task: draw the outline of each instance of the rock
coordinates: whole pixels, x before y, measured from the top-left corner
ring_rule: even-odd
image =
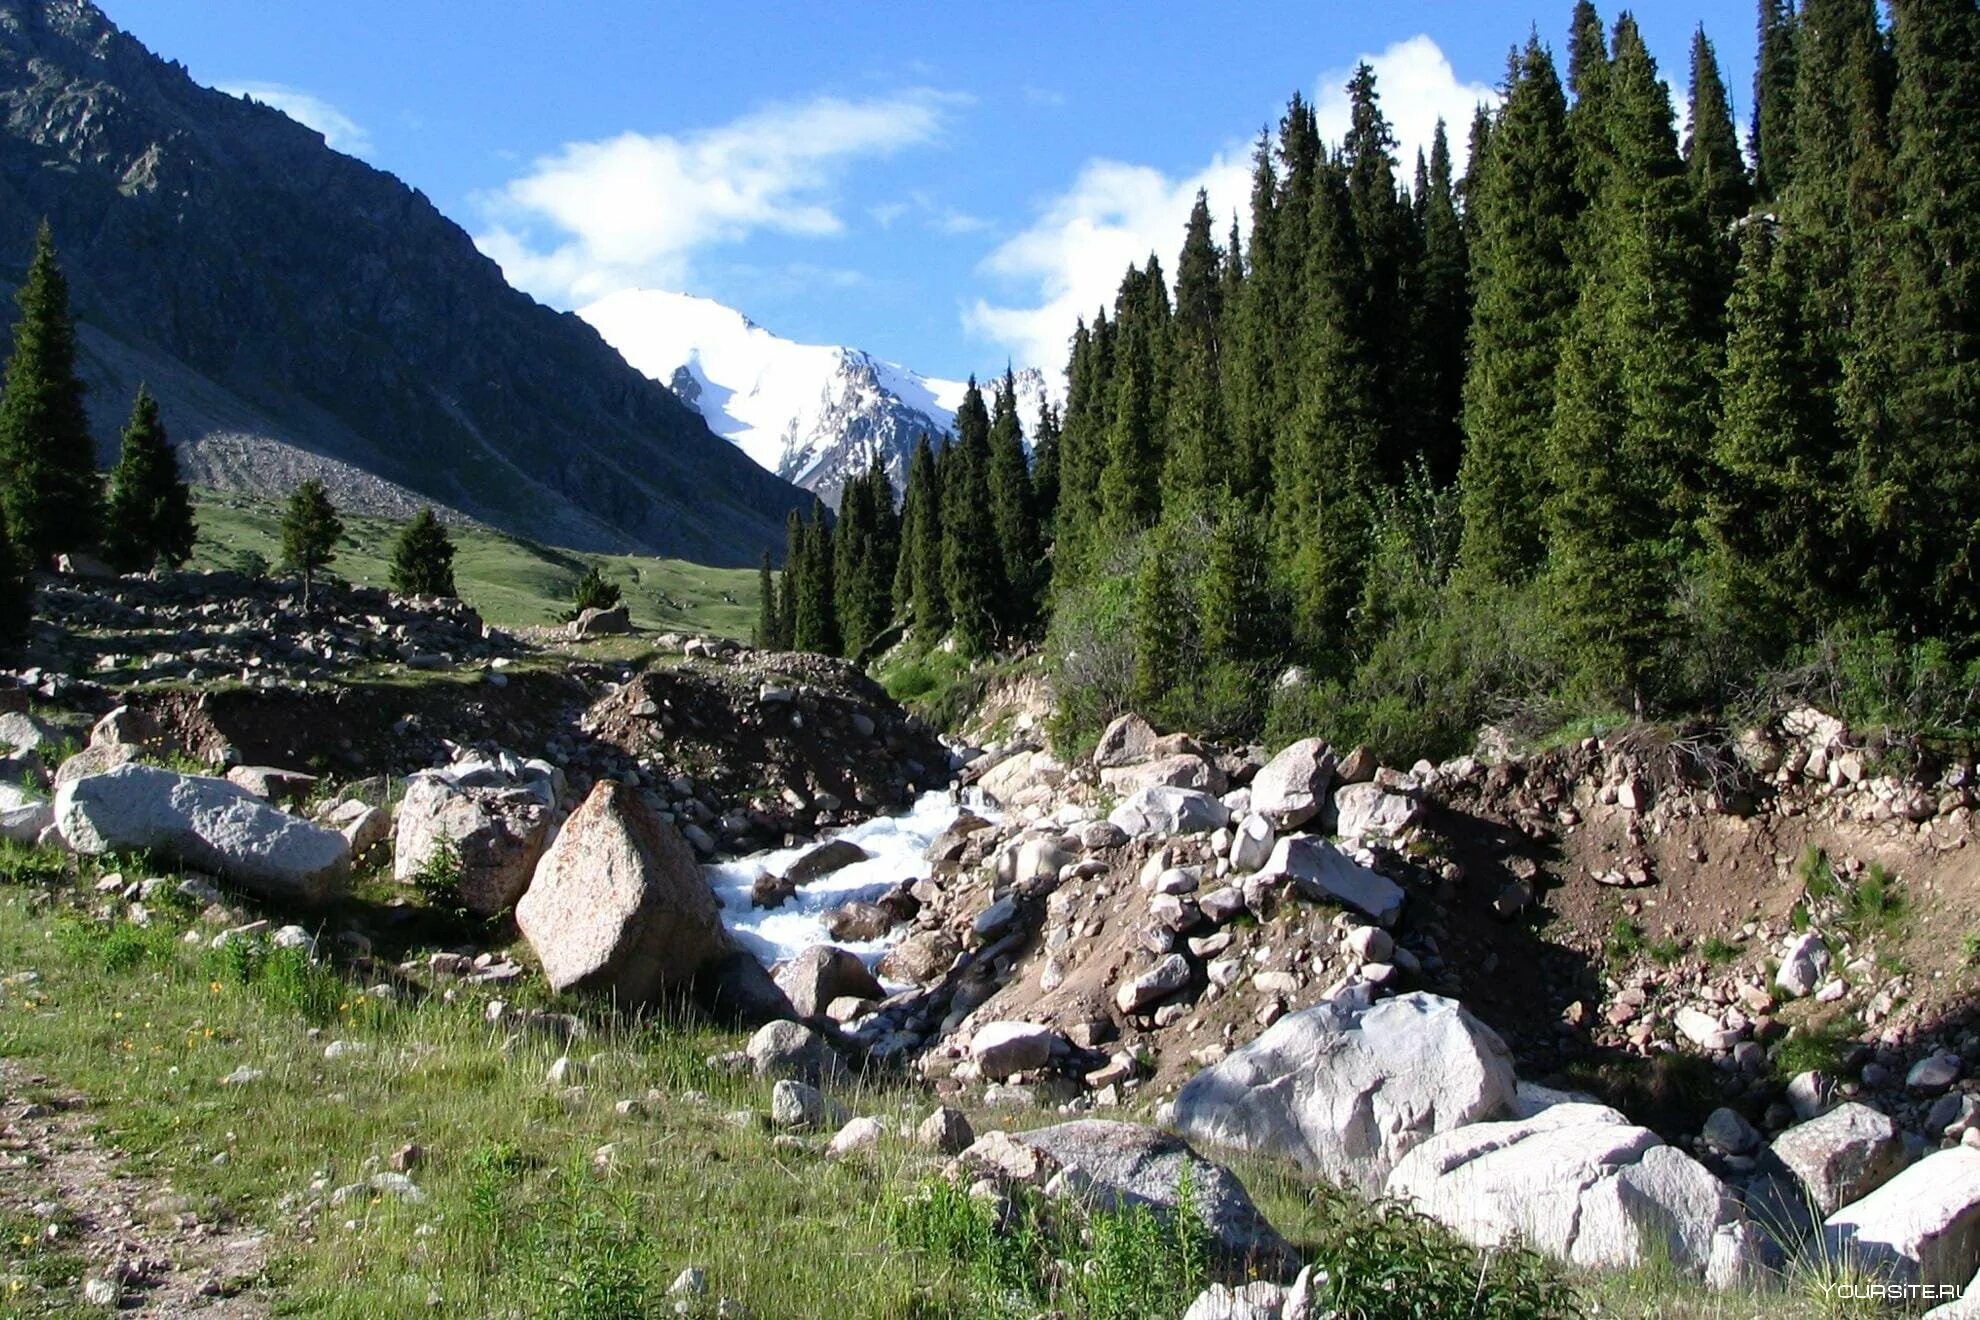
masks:
[[[1014,854],[1008,854],[1011,864],[1008,881],[1026,892],[1042,892],[1040,887],[1049,888],[1055,883],[1062,868],[1077,860],[1064,850],[1055,838],[1029,838],[1020,843]]]
[[[1338,764],[1335,771],[1335,781],[1344,786],[1372,781],[1379,767],[1379,763],[1373,753],[1364,745],[1356,745]]]
[[[1452,1000],[1414,992],[1364,1008],[1330,1001],[1280,1019],[1252,1042],[1190,1080],[1175,1099],[1173,1125],[1189,1138],[1292,1158],[1308,1171],[1376,1196],[1396,1161],[1432,1134],[1508,1114],[1515,1099],[1515,1081],[1510,1053],[1499,1037]]]
[[[22,711],[0,712],[0,747],[4,747],[16,754],[53,746],[61,737],[60,731],[53,725],[42,719]]]
[[[1196,1297],[1184,1314],[1183,1320],[1284,1320],[1287,1289],[1268,1280],[1255,1280],[1237,1287],[1214,1282]]]
[[[949,970],[961,952],[961,948],[946,930],[915,931],[884,954],[879,964],[879,972],[891,980],[919,985],[928,983]]]
[[[321,815],[320,822],[344,835],[354,856],[361,856],[391,836],[393,825],[391,814],[385,808],[354,800],[347,800],[336,804]]]
[[[1960,1056],[1946,1050],[1940,1050],[1914,1064],[1907,1072],[1905,1081],[1908,1088],[1930,1094],[1941,1092],[1958,1080],[1964,1067]]]
[[[92,856],[115,851],[152,850],[187,866],[218,875],[238,887],[274,901],[323,902],[341,893],[350,868],[350,847],[341,834],[282,812],[228,781],[131,764],[63,784],[57,789],[53,808],[56,828],[73,851]]]
[[[1188,960],[1179,954],[1172,953],[1165,956],[1147,971],[1122,984],[1116,992],[1116,1003],[1122,1012],[1137,1012],[1177,992],[1189,984],[1192,974]]]
[[[227,770],[225,777],[228,781],[267,801],[285,805],[294,805],[304,802],[319,781],[316,776],[301,772],[266,766],[233,766]]]
[[[608,996],[624,1007],[651,1005],[668,988],[688,986],[701,971],[735,951],[720,919],[718,902],[691,852],[674,828],[659,819],[636,790],[608,778],[597,783],[545,853],[516,909],[517,926],[536,954],[554,991],[575,990]]]
[[[959,1109],[944,1105],[936,1108],[916,1128],[916,1140],[923,1146],[945,1155],[959,1154],[973,1144],[976,1139],[968,1117]]]
[[[1726,1029],[1717,1017],[1698,1008],[1688,1005],[1678,1009],[1673,1018],[1673,1024],[1681,1035],[1702,1049],[1715,1052],[1730,1050],[1740,1040],[1741,1032]]]
[[[994,1021],[977,1028],[970,1039],[970,1053],[983,1077],[1005,1079],[1018,1073],[1039,1070],[1050,1062],[1055,1049],[1064,1039],[1052,1028],[1020,1021]]]
[[[1148,759],[1157,736],[1153,727],[1142,717],[1129,713],[1117,717],[1104,730],[1092,755],[1092,765],[1101,769],[1129,766]]]
[[[1108,821],[1132,837],[1202,833],[1221,828],[1229,822],[1229,810],[1215,797],[1197,790],[1169,787],[1151,787],[1140,790],[1110,813]]]
[[[1959,1290],[1956,1298],[1924,1313],[1920,1320],[1980,1320],[1980,1272],[1976,1272],[1972,1280]]]
[[[993,766],[978,779],[976,786],[993,802],[1006,807],[1013,805],[1021,794],[1036,788],[1055,788],[1064,779],[1065,767],[1044,751],[1027,751],[1011,756]]]
[[[698,1267],[687,1267],[680,1271],[668,1288],[668,1296],[680,1299],[690,1299],[702,1297],[707,1294],[708,1288],[705,1272]]]
[[[1980,1151],[1961,1145],[1933,1153],[1898,1174],[1869,1195],[1834,1212],[1824,1224],[1824,1241],[1832,1259],[1849,1260],[1867,1272],[1881,1272],[1889,1282],[1958,1286],[1971,1278],[1980,1267]]]
[[[0,784],[0,837],[19,843],[36,844],[55,823],[54,805],[51,801],[34,797],[11,784]]]
[[[894,914],[878,904],[854,900],[831,910],[825,917],[827,933],[834,939],[855,942],[869,942],[881,939],[897,922]]]
[[[1887,1116],[1860,1103],[1847,1102],[1818,1117],[1788,1129],[1777,1136],[1760,1162],[1762,1182],[1756,1196],[1756,1214],[1763,1220],[1808,1225],[1811,1207],[1815,1217],[1827,1216],[1876,1190],[1902,1170],[1908,1159],[1898,1129]]]
[[[1131,794],[1150,787],[1172,787],[1196,790],[1220,796],[1228,786],[1224,773],[1201,756],[1184,754],[1164,757],[1137,765],[1101,770],[1102,784],[1121,794]]]
[[[827,1151],[828,1156],[842,1158],[851,1154],[876,1147],[886,1128],[875,1117],[854,1117],[842,1127],[828,1144]]]
[[[775,1082],[771,1102],[771,1122],[782,1128],[813,1128],[846,1121],[843,1107],[828,1098],[814,1086],[790,1078]]]
[[[1737,1111],[1721,1106],[1709,1115],[1702,1128],[1701,1137],[1709,1148],[1723,1155],[1734,1156],[1745,1155],[1757,1148],[1762,1140],[1761,1134]]]
[[[1798,936],[1783,950],[1775,979],[1776,987],[1792,997],[1803,997],[1814,993],[1827,977],[1831,961],[1829,951],[1819,936],[1810,930]]]
[[[787,868],[784,878],[793,885],[802,885],[824,877],[853,864],[866,860],[869,855],[865,849],[850,840],[838,839],[819,844],[801,855]]]
[[[1256,1208],[1240,1180],[1227,1169],[1201,1156],[1183,1139],[1150,1127],[1118,1122],[1084,1120],[1013,1134],[1014,1141],[1045,1155],[1058,1165],[1067,1188],[1091,1209],[1115,1211],[1137,1206],[1162,1215],[1174,1215],[1181,1204],[1181,1182],[1188,1179],[1196,1213],[1222,1259],[1278,1267],[1291,1256],[1290,1248]]]
[[[553,809],[535,791],[514,787],[460,786],[434,773],[409,776],[406,794],[399,807],[394,850],[394,879],[403,884],[415,883],[430,872],[449,845],[458,863],[457,891],[460,903],[477,916],[492,917],[508,911],[529,887],[548,840]]]
[[[1333,795],[1338,819],[1336,832],[1343,841],[1349,844],[1392,841],[1417,820],[1421,806],[1414,797],[1391,791],[1373,782],[1344,786]]]
[[[1308,822],[1320,813],[1334,772],[1336,757],[1323,739],[1309,737],[1286,746],[1255,774],[1251,784],[1251,810],[1265,817],[1276,829],[1293,829]]]
[[[691,992],[706,1012],[718,1020],[739,1026],[755,1027],[768,1022],[791,1018],[795,1011],[769,973],[752,953],[740,948],[733,948],[702,965],[693,978]]]
[[[925,859],[938,864],[957,861],[970,835],[990,827],[990,822],[973,812],[961,811],[956,817],[930,844],[924,852]]]
[[[567,626],[566,635],[569,640],[589,640],[604,636],[628,634],[632,631],[627,607],[623,604],[607,608],[586,608]]]
[[[844,1061],[821,1033],[798,1021],[772,1021],[759,1028],[748,1042],[745,1053],[757,1076],[765,1078],[786,1078],[818,1084],[846,1080],[849,1074]]]
[[[1254,813],[1246,816],[1236,827],[1229,854],[1231,869],[1239,874],[1259,871],[1269,861],[1276,839],[1276,833],[1270,821],[1262,815]]]
[[[857,955],[831,945],[814,945],[778,967],[772,976],[799,1017],[808,1018],[823,1015],[827,1006],[836,998],[851,996],[878,1000],[885,997],[884,989]]]
[[[1783,1263],[1782,1252],[1766,1231],[1753,1221],[1743,1219],[1719,1225],[1714,1232],[1704,1273],[1706,1288],[1716,1291],[1740,1290],[1755,1291],[1776,1279]]]
[[[1326,840],[1308,834],[1280,838],[1261,875],[1269,877],[1288,877],[1305,898],[1351,907],[1385,926],[1393,925],[1401,913],[1405,893],[1393,881],[1359,865]]]
[[[67,758],[58,767],[53,785],[56,789],[86,777],[106,773],[122,766],[139,763],[143,755],[142,747],[123,743],[93,744]]]
[[[1737,1204],[1726,1188],[1696,1161],[1606,1106],[1570,1103],[1551,1106],[1530,1119],[1480,1123],[1428,1137],[1402,1158],[1386,1180],[1386,1192],[1441,1222],[1472,1243],[1490,1248],[1517,1238],[1525,1245],[1585,1268],[1628,1268],[1665,1256],[1682,1271],[1701,1275],[1710,1261],[1716,1230],[1738,1218]]]
[[[1827,1110],[1834,1103],[1834,1083],[1827,1075],[1817,1071],[1805,1071],[1790,1079],[1785,1091],[1787,1100],[1796,1118],[1803,1121],[1811,1120]]]

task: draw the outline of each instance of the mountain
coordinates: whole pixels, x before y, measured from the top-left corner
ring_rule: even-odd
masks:
[[[547,308],[508,286],[497,266],[422,195],[390,175],[328,148],[321,135],[271,108],[195,84],[182,66],[159,59],[84,0],[0,0],[0,278],[18,278],[28,263],[37,222],[49,218],[71,283],[97,441],[108,456],[139,381],[149,382],[194,479],[280,494],[302,474],[327,474],[354,507],[393,510],[429,499],[516,534],[586,550],[635,551],[727,564],[753,563],[762,548],[781,543],[784,512],[808,498],[738,454],[670,391],[635,372],[580,318]]]
[[[800,344],[774,335],[740,312],[702,297],[642,288],[615,293],[578,310],[578,314],[648,378],[663,383],[759,464],[836,506],[845,481],[880,455],[897,489],[903,488],[916,438],[927,433],[939,441],[950,431],[967,382],[932,379],[854,348]],[[1019,416],[1029,436],[1046,389],[1043,374],[1034,368],[1017,372]]]

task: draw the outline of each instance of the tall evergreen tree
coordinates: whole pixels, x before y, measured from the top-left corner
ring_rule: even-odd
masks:
[[[191,557],[196,539],[196,525],[189,492],[179,473],[176,455],[166,436],[156,400],[141,385],[123,435],[119,459],[111,472],[106,503],[104,546],[108,560],[122,571],[146,571],[159,564],[175,568]]]
[[[1399,193],[1395,173],[1395,138],[1381,107],[1373,68],[1362,62],[1347,83],[1350,121],[1341,149],[1353,251],[1360,263],[1358,286],[1347,292],[1352,302],[1353,334],[1359,339],[1370,404],[1378,419],[1372,458],[1382,480],[1396,481],[1408,466],[1411,446],[1401,404],[1409,357],[1411,321],[1405,281],[1414,274],[1418,247],[1409,207]]]
[[[432,508],[423,507],[406,525],[395,540],[389,568],[389,580],[394,591],[406,595],[453,597],[456,593],[453,568],[457,547]]]
[[[100,491],[83,398],[85,388],[76,372],[76,335],[66,278],[60,268],[51,231],[45,220],[38,229],[33,260],[15,297],[21,313],[15,325],[0,403],[0,508],[15,550],[29,566],[42,565],[60,552],[94,549],[100,532]]]
[[[1041,548],[1050,544],[1055,535],[1060,486],[1061,428],[1057,411],[1048,397],[1041,399],[1039,415],[1034,425],[1031,473]]]
[[[1543,455],[1555,405],[1555,373],[1561,339],[1577,294],[1568,249],[1577,216],[1563,95],[1551,58],[1536,39],[1529,41],[1511,76],[1483,166],[1474,168],[1473,206],[1479,234],[1470,251],[1474,300],[1469,363],[1463,391],[1467,448],[1462,461],[1463,560],[1468,570],[1490,580],[1517,581],[1531,574],[1543,557],[1540,513],[1547,489]]]
[[[1406,425],[1408,463],[1423,462],[1440,484],[1456,479],[1463,443],[1460,419],[1470,305],[1466,241],[1452,178],[1451,156],[1443,122],[1439,119],[1419,190],[1422,236],[1421,251],[1411,285],[1408,375],[1406,387],[1396,402]]]
[[[286,504],[280,527],[280,542],[283,566],[302,574],[302,607],[306,613],[310,607],[315,572],[334,560],[336,544],[344,529],[323,483],[310,477],[299,484]]]
[[[1251,202],[1251,227],[1245,276],[1235,300],[1226,303],[1222,361],[1223,405],[1230,451],[1226,466],[1228,487],[1253,507],[1262,507],[1268,494],[1275,428],[1285,414],[1278,391],[1288,328],[1281,304],[1296,303],[1297,280],[1278,211],[1279,183],[1270,139],[1262,136],[1255,150]],[[1229,263],[1238,265],[1235,246]]]
[[[758,579],[759,611],[753,634],[753,644],[757,649],[774,651],[787,650],[790,642],[783,632],[783,622],[778,605],[778,591],[773,569],[771,552],[765,548],[760,559]]]
[[[928,436],[920,436],[910,465],[901,532],[901,548],[895,582],[895,609],[911,617],[918,641],[922,646],[932,645],[948,631],[950,620],[943,577],[943,505],[941,477],[938,462]]]
[[[1000,600],[999,623],[1003,635],[1014,637],[1029,631],[1036,618],[1042,587],[1043,564],[1035,497],[1017,409],[1015,377],[1008,367],[997,389],[988,440],[988,492],[1005,587]]]
[[[1000,635],[1003,603],[1007,589],[990,495],[990,421],[980,390],[972,377],[956,415],[957,435],[944,454],[941,467],[942,580],[952,632],[962,653],[973,656],[989,653]]]
[[[839,655],[841,646],[835,599],[833,530],[821,502],[814,501],[810,518],[804,521],[799,533],[792,631],[794,649],[826,655]]]
[[[1694,35],[1691,60],[1690,111],[1684,153],[1695,193],[1711,231],[1731,253],[1731,223],[1746,213],[1751,201],[1751,185],[1739,145],[1731,107],[1712,46],[1701,26]]]
[[[1611,157],[1605,98],[1610,78],[1610,53],[1604,37],[1602,20],[1592,0],[1576,0],[1570,25],[1568,87],[1573,103],[1567,114],[1567,133],[1573,149],[1575,187],[1580,198],[1591,199],[1600,194]]]
[[[1150,536],[1132,585],[1133,658],[1130,698],[1135,708],[1160,719],[1168,696],[1177,689],[1184,675],[1184,639],[1191,625],[1176,566],[1176,557],[1167,534],[1161,533]]]
[[[833,533],[834,612],[844,654],[855,658],[885,628],[891,609],[892,566],[889,562],[883,582],[880,573],[884,549],[882,545],[881,503],[892,503],[884,472],[877,490],[867,472],[851,476],[842,489],[838,521]]]
[[[1794,148],[1794,100],[1797,77],[1796,34],[1797,18],[1792,0],[1759,0],[1759,33],[1750,146],[1755,163],[1754,187],[1761,202],[1771,202],[1782,194],[1792,177]]]
[[[1110,535],[1129,535],[1151,526],[1159,515],[1162,462],[1159,428],[1163,405],[1163,361],[1169,310],[1159,265],[1152,257],[1147,272],[1132,270],[1123,285],[1116,320],[1117,334],[1110,424],[1106,433],[1105,463],[1100,473],[1100,524]]]
[[[779,579],[777,603],[777,635],[784,649],[794,649],[797,611],[798,583],[805,569],[806,535],[804,521],[799,510],[793,508],[787,513],[784,570]]]

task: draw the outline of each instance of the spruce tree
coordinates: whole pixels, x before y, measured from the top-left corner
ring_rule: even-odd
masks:
[[[1731,107],[1712,46],[1701,26],[1695,33],[1691,58],[1690,115],[1683,154],[1705,219],[1717,241],[1730,253],[1733,245],[1730,231],[1732,222],[1745,214],[1751,202],[1751,185],[1739,145]]]
[[[1475,166],[1469,204],[1476,213],[1478,237],[1470,249],[1473,295],[1469,365],[1463,390],[1466,449],[1461,466],[1464,566],[1484,579],[1511,582],[1528,577],[1542,559],[1541,509],[1547,492],[1544,452],[1555,404],[1555,374],[1561,339],[1577,294],[1568,249],[1579,211],[1572,184],[1573,159],[1566,133],[1564,98],[1551,58],[1536,39],[1529,41],[1509,81],[1483,166]]]
[[[1444,124],[1439,119],[1419,192],[1422,244],[1411,286],[1408,381],[1396,404],[1404,415],[1408,461],[1424,463],[1440,485],[1456,479],[1463,443],[1460,420],[1470,306],[1466,241],[1452,178],[1452,164]]]
[[[834,586],[833,532],[822,504],[814,499],[811,515],[801,526],[798,538],[798,566],[794,594],[792,633],[794,649],[826,655],[839,655],[841,650]]]
[[[1034,494],[1017,409],[1015,377],[1008,367],[997,391],[988,439],[988,491],[1005,587],[999,612],[1000,631],[1012,638],[1026,633],[1035,621],[1042,584],[1043,563]]]
[[[957,411],[958,436],[944,453],[941,469],[942,503],[941,528],[941,584],[946,597],[951,631],[959,651],[968,657],[989,654],[999,637],[1005,584],[990,499],[988,419],[973,378],[962,408]]]
[[[1763,204],[1779,198],[1792,177],[1794,149],[1794,100],[1797,77],[1796,34],[1797,20],[1792,0],[1759,0],[1759,31],[1750,147],[1755,162],[1754,189]]]
[[[452,597],[456,594],[453,567],[456,551],[452,538],[431,507],[425,507],[404,527],[394,543],[389,569],[389,580],[394,591],[404,595]]]
[[[1576,0],[1570,25],[1568,89],[1573,99],[1566,116],[1567,132],[1573,149],[1575,187],[1580,198],[1589,200],[1600,194],[1611,157],[1605,99],[1610,78],[1610,56],[1603,32],[1602,20],[1592,0]]]
[[[1399,193],[1395,173],[1395,138],[1383,113],[1373,68],[1362,62],[1347,83],[1350,119],[1339,161],[1345,172],[1348,224],[1352,234],[1351,252],[1361,266],[1354,286],[1342,291],[1351,300],[1353,328],[1366,377],[1367,403],[1376,417],[1373,462],[1383,481],[1397,481],[1410,462],[1409,427],[1400,420],[1411,341],[1411,321],[1405,280],[1414,274],[1418,244],[1409,207]]]
[[[299,483],[286,505],[280,527],[280,541],[283,567],[301,573],[303,591],[302,606],[306,613],[310,608],[313,580],[317,571],[334,560],[336,544],[344,529],[323,483],[314,477]]]
[[[1258,518],[1238,501],[1226,495],[1219,498],[1212,513],[1214,519],[1199,593],[1200,641],[1205,660],[1212,665],[1229,666],[1256,680],[1256,668],[1273,657],[1281,640],[1276,634],[1275,621],[1279,616],[1272,599],[1268,552]]]
[[[1060,486],[1061,428],[1057,412],[1049,398],[1043,398],[1034,428],[1031,473],[1041,548],[1050,545],[1055,535]]]
[[[949,629],[950,619],[943,577],[943,505],[940,467],[927,435],[920,436],[910,465],[901,535],[901,547],[895,581],[895,610],[910,616],[919,644],[932,647]]]
[[[806,542],[806,529],[801,513],[796,508],[787,512],[784,569],[778,584],[777,609],[777,635],[784,649],[795,649],[798,587],[805,568]]]
[[[100,490],[83,398],[85,388],[76,373],[76,335],[66,278],[60,268],[51,231],[45,219],[37,232],[34,258],[15,297],[21,313],[16,323],[0,403],[0,509],[16,552],[28,566],[42,566],[59,553],[94,549],[100,532]]]
[[[788,639],[783,636],[776,584],[771,553],[765,548],[760,559],[758,580],[759,610],[752,641],[757,649],[774,651],[788,649]]]
[[[176,456],[166,436],[155,398],[141,385],[123,435],[119,459],[110,476],[106,502],[104,548],[110,563],[121,571],[147,571],[159,564],[177,568],[191,556],[196,539],[196,526],[189,492],[179,473]]]
[[[1184,649],[1190,622],[1179,579],[1174,550],[1166,534],[1149,536],[1132,585],[1133,653],[1130,700],[1136,710],[1160,720],[1168,708],[1168,700],[1184,679]]]
[[[1159,264],[1151,257],[1147,271],[1131,270],[1123,284],[1116,315],[1117,341],[1113,370],[1110,424],[1106,433],[1104,466],[1100,473],[1100,527],[1113,536],[1131,535],[1153,525],[1161,511],[1162,456],[1160,422],[1164,405],[1169,304]]]

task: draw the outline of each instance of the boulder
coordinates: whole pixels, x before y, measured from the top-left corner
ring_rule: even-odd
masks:
[[[1414,797],[1391,791],[1374,782],[1346,785],[1334,794],[1337,817],[1336,834],[1349,845],[1393,841],[1419,817],[1420,805]]]
[[[1020,1021],[994,1021],[977,1028],[970,1039],[970,1053],[982,1075],[994,1079],[1004,1079],[1018,1073],[1037,1070],[1046,1066],[1063,1038],[1053,1028]]]
[[[58,768],[54,780],[55,789],[92,775],[104,774],[119,767],[140,763],[144,750],[135,744],[121,743],[93,743],[65,759]]]
[[[548,842],[553,811],[536,791],[518,787],[463,786],[431,772],[408,778],[406,794],[398,809],[394,853],[394,879],[403,884],[415,883],[449,844],[458,859],[458,893],[461,904],[477,916],[488,917],[506,912],[527,890]]]
[[[1131,794],[1150,787],[1170,787],[1190,789],[1221,796],[1228,786],[1224,772],[1199,755],[1179,754],[1124,767],[1101,770],[1102,783],[1120,794]]]
[[[132,764],[60,784],[55,794],[54,820],[61,837],[73,851],[87,855],[149,849],[272,901],[321,902],[340,894],[350,868],[350,846],[341,834],[279,810],[224,779],[184,775],[156,768]]]
[[[1040,751],[1025,751],[1008,757],[988,769],[976,782],[976,786],[993,802],[1001,806],[1013,806],[1020,796],[1030,790],[1057,787],[1064,777],[1065,767],[1047,753]]]
[[[1181,1185],[1187,1176],[1195,1211],[1218,1254],[1226,1260],[1256,1263],[1273,1272],[1291,1257],[1291,1250],[1256,1207],[1239,1179],[1226,1168],[1203,1157],[1183,1139],[1150,1127],[1118,1122],[1082,1120],[1015,1134],[1015,1141],[1050,1158],[1059,1168],[1060,1188],[1092,1208],[1111,1212],[1135,1206],[1166,1216],[1176,1213],[1181,1203]]]
[[[622,604],[608,608],[589,608],[584,610],[567,626],[567,639],[572,640],[587,640],[610,635],[625,635],[632,631],[627,607]]]
[[[897,923],[896,915],[879,904],[862,901],[853,901],[840,905],[826,913],[826,930],[832,939],[856,942],[868,942],[880,939]]]
[[[1190,1080],[1175,1099],[1173,1125],[1190,1138],[1291,1158],[1314,1174],[1376,1195],[1394,1164],[1428,1136],[1505,1115],[1514,1103],[1516,1085],[1510,1053],[1500,1038],[1454,1000],[1414,992],[1365,1007],[1330,1001],[1280,1019],[1249,1044]]]
[[[817,845],[798,857],[785,871],[784,879],[794,885],[802,885],[824,877],[855,863],[866,860],[869,855],[865,849],[850,840],[836,839]]]
[[[917,985],[926,984],[947,972],[962,951],[960,946],[947,931],[939,928],[910,934],[886,952],[879,964],[879,972],[891,980]]]
[[[1264,816],[1255,813],[1244,817],[1234,832],[1229,858],[1232,870],[1239,873],[1256,872],[1269,861],[1276,839],[1274,828]]]
[[[916,1128],[915,1137],[921,1145],[944,1155],[957,1155],[973,1144],[976,1138],[967,1115],[960,1110],[947,1105],[937,1106]]]
[[[1268,877],[1285,877],[1307,899],[1348,907],[1369,917],[1386,927],[1392,925],[1400,916],[1405,894],[1396,883],[1357,863],[1325,839],[1309,835],[1295,835],[1279,839],[1261,874]]]
[[[1109,815],[1108,820],[1131,837],[1203,833],[1224,827],[1229,822],[1230,812],[1215,796],[1191,789],[1157,786],[1137,791]]]
[[[1477,1245],[1488,1248],[1514,1241],[1586,1268],[1630,1268],[1665,1256],[1682,1271],[1701,1276],[1710,1263],[1719,1227],[1739,1220],[1737,1201],[1700,1163],[1605,1106],[1570,1103],[1550,1106],[1530,1119],[1480,1123],[1429,1137],[1404,1156],[1387,1177],[1385,1190]]]
[[[1814,1119],[1789,1128],[1776,1137],[1761,1161],[1761,1171],[1775,1180],[1757,1213],[1765,1220],[1771,1211],[1788,1222],[1805,1221],[1810,1205],[1819,1218],[1863,1198],[1897,1175],[1908,1162],[1903,1140],[1895,1124],[1885,1115],[1861,1103],[1847,1102]]]
[[[818,1084],[847,1080],[849,1074],[844,1061],[820,1032],[800,1022],[784,1020],[767,1022],[752,1035],[745,1050],[757,1076],[765,1078],[788,1078]]]
[[[808,1018],[822,1015],[833,1000],[845,996],[878,1000],[885,997],[885,991],[859,956],[837,947],[823,944],[811,946],[775,969],[773,978],[799,1017]]]
[[[1250,786],[1252,810],[1266,817],[1277,829],[1293,829],[1308,822],[1320,813],[1335,769],[1336,757],[1323,739],[1307,738],[1288,745],[1257,772]]]
[[[811,1129],[845,1123],[848,1119],[845,1108],[808,1083],[787,1079],[776,1082],[772,1090],[771,1121],[777,1127],[791,1129]]]
[[[318,781],[316,776],[302,772],[267,766],[233,766],[226,771],[225,778],[264,800],[285,805],[296,805],[306,800]]]
[[[690,982],[690,993],[706,1012],[719,1021],[750,1027],[793,1017],[794,1009],[756,956],[737,946],[702,965]]]
[[[1701,1131],[1701,1138],[1709,1148],[1724,1156],[1743,1156],[1754,1150],[1762,1140],[1760,1134],[1744,1116],[1731,1108],[1719,1107],[1709,1115]]]
[[[385,808],[354,800],[347,800],[335,804],[320,816],[321,823],[342,833],[348,842],[354,856],[360,856],[390,837],[393,827],[391,815]]]
[[[718,901],[690,850],[672,826],[660,820],[637,791],[614,780],[601,780],[568,820],[540,862],[516,909],[517,926],[539,958],[552,988],[608,995],[625,1007],[649,1005],[670,988],[688,986],[703,969],[728,957],[735,949],[720,920]]]
[[[54,822],[54,810],[52,802],[13,783],[0,782],[0,838],[33,845]]]
[[[1138,1012],[1185,988],[1193,978],[1189,961],[1179,953],[1170,953],[1161,958],[1153,967],[1121,984],[1116,993],[1116,1006],[1124,1013]]]
[[[1117,717],[1104,730],[1092,754],[1092,763],[1096,768],[1105,769],[1134,765],[1149,758],[1157,736],[1153,727],[1139,715],[1129,713]]]
[[[1949,1286],[1958,1294],[1953,1299],[1924,1313],[1920,1320],[1980,1320],[1980,1272],[1976,1272],[1973,1278],[1962,1289],[1954,1285]]]
[[[1775,979],[1777,987],[1790,996],[1803,997],[1814,993],[1827,977],[1831,961],[1828,949],[1819,936],[1810,930],[1798,936],[1783,950]]]
[[[1867,1272],[1881,1272],[1893,1282],[1958,1286],[1980,1271],[1980,1150],[1960,1145],[1934,1153],[1907,1168],[1867,1196],[1833,1213],[1824,1224],[1824,1241],[1832,1259],[1849,1260]]]
[[[55,744],[61,737],[60,732],[49,722],[22,711],[0,712],[0,745],[14,753],[32,751]]]

